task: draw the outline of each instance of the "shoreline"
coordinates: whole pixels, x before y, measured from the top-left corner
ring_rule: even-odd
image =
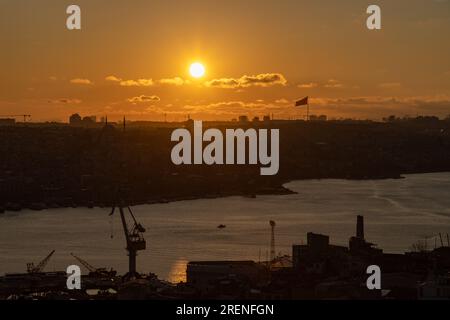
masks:
[[[202,195],[194,195],[166,197],[161,197],[154,199],[150,199],[146,201],[137,201],[130,203],[130,206],[165,204],[185,201],[189,201],[205,199],[217,199],[238,196],[236,197],[254,198],[265,195],[287,195],[298,194],[298,192],[293,191],[285,187],[285,185],[293,181],[336,180],[359,181],[394,180],[406,179],[405,175],[409,175],[418,174],[416,175],[439,173],[447,173],[450,171],[434,171],[432,172],[423,172],[403,173],[397,176],[384,177],[342,178],[333,178],[329,177],[323,178],[297,178],[282,180],[279,185],[262,188],[254,192],[232,192],[214,193]],[[20,212],[26,210],[38,212],[45,210],[68,208],[83,208],[87,209],[102,208],[108,208],[112,206],[102,203],[89,203],[82,205],[69,204],[59,205],[55,203],[50,205],[43,203],[34,203],[23,205],[12,203],[7,203],[4,208],[0,206],[0,214],[4,214],[10,212]]]

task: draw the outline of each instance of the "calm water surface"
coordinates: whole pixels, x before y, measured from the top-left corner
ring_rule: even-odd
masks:
[[[354,234],[356,215],[361,214],[366,217],[366,238],[388,252],[402,252],[409,249],[412,243],[420,239],[428,238],[429,246],[434,248],[435,240],[430,238],[439,233],[450,233],[450,173],[410,175],[400,180],[362,181],[328,180],[296,181],[285,185],[299,194],[283,196],[261,196],[254,199],[238,197],[177,202],[168,204],[146,205],[134,207],[134,212],[138,219],[146,228],[147,250],[138,254],[138,270],[142,272],[155,272],[160,278],[174,281],[183,280],[187,261],[200,260],[254,259],[265,258],[270,238],[269,220],[276,220],[276,244],[278,252],[290,254],[292,245],[306,242],[306,233],[310,231],[330,235],[332,244],[346,245],[350,236]],[[25,211],[0,215],[0,274],[25,271],[27,262],[38,262],[52,250],[57,250],[45,270],[64,270],[68,265],[78,263],[70,255],[71,251],[97,267],[112,267],[123,274],[128,267],[123,233],[118,214],[112,219],[108,217],[110,209],[55,209],[38,212]],[[216,227],[222,223],[228,228],[220,230]]]

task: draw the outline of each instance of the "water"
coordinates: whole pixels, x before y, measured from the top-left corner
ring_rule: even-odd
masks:
[[[297,181],[285,185],[299,194],[282,196],[261,196],[254,199],[236,197],[177,202],[168,204],[147,205],[134,207],[134,212],[138,219],[147,229],[146,237],[148,249],[138,255],[138,270],[142,272],[155,272],[160,278],[175,281],[184,280],[186,264],[190,260],[265,259],[269,247],[270,235],[269,220],[276,220],[276,240],[277,252],[290,254],[292,245],[306,242],[306,233],[310,231],[330,235],[333,244],[347,245],[349,237],[355,233],[356,215],[364,214],[366,224],[366,238],[388,252],[403,252],[418,240],[431,237],[439,233],[450,233],[450,173],[433,174],[410,175],[400,180],[362,181],[329,180]],[[25,271],[27,262],[40,262],[53,248],[57,251],[47,266],[47,271],[64,270],[68,265],[78,263],[70,255],[71,251],[97,267],[112,267],[122,273],[126,272],[128,263],[125,249],[125,242],[118,214],[112,221],[108,216],[110,209],[55,209],[38,212],[25,211],[0,215],[0,274]],[[434,247],[435,239],[428,239],[429,247]],[[228,227],[221,230],[216,227],[222,223]]]

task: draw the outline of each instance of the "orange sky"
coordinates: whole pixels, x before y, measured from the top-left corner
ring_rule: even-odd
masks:
[[[112,120],[125,116],[133,120],[163,120],[166,113],[168,120],[183,120],[188,113],[194,118],[204,120],[235,118],[239,114],[262,116],[272,112],[278,118],[300,117],[305,113],[293,107],[294,100],[311,95],[311,112],[337,118],[344,117],[379,119],[390,114],[405,115],[437,115],[444,117],[450,113],[450,0],[412,0],[376,1],[382,8],[382,31],[368,31],[365,24],[368,2],[357,0],[338,1],[332,0],[304,1],[296,0],[158,1],[135,0],[131,1],[101,0],[92,1],[2,0],[0,15],[1,62],[0,87],[0,114],[32,114],[34,121],[67,121],[69,115],[76,112],[86,115],[109,116]],[[70,4],[79,4],[82,10],[82,31],[68,31],[65,26],[66,7]],[[207,72],[204,78],[195,81],[189,74],[189,65],[196,60],[204,63]]]

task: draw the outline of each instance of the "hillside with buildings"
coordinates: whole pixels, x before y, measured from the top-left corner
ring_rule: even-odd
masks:
[[[204,127],[227,128],[276,128],[280,130],[280,170],[277,176],[260,176],[259,165],[213,166],[200,165],[190,166],[175,166],[170,159],[171,150],[175,143],[171,142],[170,136],[174,129],[185,126],[190,127],[188,123],[160,123],[127,122],[125,127],[122,123],[96,123],[94,118],[80,119],[76,125],[56,124],[35,124],[31,123],[0,126],[0,154],[0,210],[41,209],[55,207],[78,206],[109,206],[116,200],[117,191],[132,204],[161,202],[208,197],[221,197],[231,195],[254,196],[260,194],[276,194],[290,192],[281,186],[290,180],[335,178],[350,179],[371,179],[400,178],[401,174],[450,171],[450,122],[431,118],[422,118],[405,121],[391,121],[383,123],[364,121],[272,121],[234,122],[205,122]]]

